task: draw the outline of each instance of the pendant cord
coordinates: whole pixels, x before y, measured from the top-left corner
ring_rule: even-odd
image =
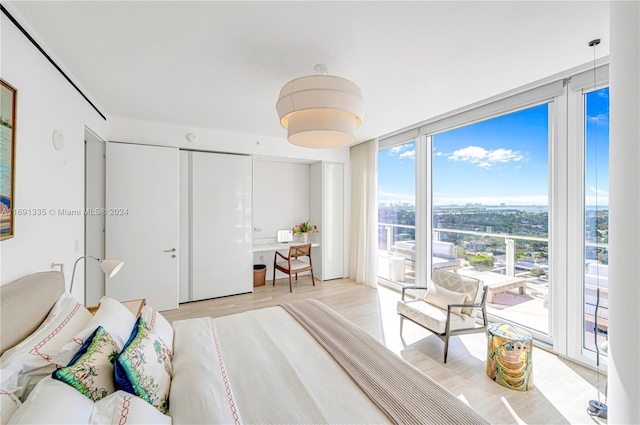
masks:
[[[601,402],[600,391],[600,381],[601,377],[600,362],[600,348],[598,342],[598,333],[608,334],[607,330],[600,330],[598,324],[600,301],[600,245],[598,221],[599,215],[598,163],[598,148],[597,131],[599,115],[593,118],[593,141],[594,151],[593,156],[595,187],[595,223],[596,273],[596,301],[594,315],[594,343],[596,352],[597,382],[596,388],[597,392],[597,400],[590,400],[587,412],[590,416],[594,416],[606,419],[608,416],[608,409],[606,404]],[[600,43],[600,39],[596,39],[588,43],[593,49],[593,84],[592,93],[597,95],[596,88],[596,46]],[[587,142],[589,117],[588,110],[587,97],[585,93],[585,113],[587,126],[585,124],[585,145],[588,146]],[[587,168],[587,151],[585,147],[585,168]]]
[[[594,318],[594,343],[596,350],[597,382],[597,391],[598,403],[600,403],[600,380],[601,376],[600,369],[600,351],[598,343],[598,335],[599,331],[598,322],[598,317],[600,302],[600,255],[599,232],[598,220],[599,216],[599,197],[598,174],[598,142],[597,135],[598,117],[596,116],[593,121],[594,128],[593,130],[594,144],[594,167],[595,189],[595,220],[596,254],[596,301]],[[595,40],[589,44],[593,46],[593,90],[595,93],[596,87],[596,47],[601,40]]]

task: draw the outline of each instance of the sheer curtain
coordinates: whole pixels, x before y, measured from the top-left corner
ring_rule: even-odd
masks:
[[[377,288],[377,224],[378,220],[377,197],[377,166],[378,144],[377,138],[350,148],[351,178],[350,225],[350,278],[357,282],[373,288]]]

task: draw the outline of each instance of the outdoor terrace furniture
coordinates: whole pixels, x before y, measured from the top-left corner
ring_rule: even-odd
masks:
[[[506,292],[513,289],[518,289],[520,294],[526,294],[526,280],[521,277],[516,277],[508,276],[492,272],[486,272],[468,269],[464,269],[457,272],[467,276],[481,279],[487,287],[487,302],[493,303],[496,294]]]
[[[444,341],[444,364],[447,360],[449,340],[451,336],[473,333],[485,333],[487,326],[486,302],[487,292],[483,282],[477,279],[434,268],[430,286],[403,286],[401,299],[397,304],[397,312],[400,316],[400,334],[402,335],[404,319],[407,319],[430,331]],[[414,289],[414,299],[408,299],[407,289]],[[479,310],[482,315],[482,323],[478,324],[476,319]],[[422,296],[418,293],[421,288],[427,292]]]
[[[432,241],[432,263],[433,269],[439,268],[440,269],[454,271],[460,268],[460,260],[455,257],[455,246],[452,242]],[[412,262],[415,262],[415,241],[399,241],[390,247],[391,254],[395,256],[400,256]]]

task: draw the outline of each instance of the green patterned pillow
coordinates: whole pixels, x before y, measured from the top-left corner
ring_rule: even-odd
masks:
[[[125,391],[138,396],[156,407],[161,412],[165,414],[168,408],[169,393],[172,373],[171,364],[171,352],[141,316],[137,321],[129,340],[115,362],[115,379],[116,389]]]
[[[115,392],[114,375],[114,362],[118,354],[118,346],[102,326],[99,326],[86,341],[67,366],[53,372],[52,377],[68,384],[95,402]]]

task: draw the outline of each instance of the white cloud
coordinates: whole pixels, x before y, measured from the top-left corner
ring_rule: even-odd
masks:
[[[437,156],[441,156],[446,155],[442,152],[434,152],[434,154],[432,155]]]
[[[404,149],[404,146],[402,145],[398,146],[395,146],[389,149],[389,155],[394,155],[400,152]]]
[[[598,124],[607,123],[609,118],[609,117],[608,113],[604,113],[596,116],[587,116],[588,121],[591,122]]]
[[[478,165],[479,167],[487,169],[498,163],[504,163],[521,161],[525,158],[520,152],[502,148],[491,150],[487,150],[481,147],[475,146],[468,146],[468,147],[454,151],[448,158],[455,161],[467,162]]]
[[[407,158],[407,157],[411,159],[415,159],[415,150],[410,150],[412,151],[407,151],[400,154],[400,158]]]
[[[589,187],[590,191],[599,195],[604,195],[608,197],[609,193],[608,191],[600,189],[595,188],[597,187],[591,186]]]

